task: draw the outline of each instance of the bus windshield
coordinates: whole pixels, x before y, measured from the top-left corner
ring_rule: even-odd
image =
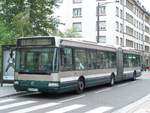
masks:
[[[16,72],[22,73],[35,74],[50,74],[52,72],[56,72],[58,69],[58,63],[57,48],[21,48],[23,49],[19,49],[15,52],[17,53],[16,56]]]

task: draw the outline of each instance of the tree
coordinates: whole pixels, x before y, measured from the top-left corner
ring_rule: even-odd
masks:
[[[0,45],[9,44],[15,44],[16,39],[15,41],[16,36],[15,38],[15,33],[11,30],[9,28],[1,19],[0,22]]]
[[[76,31],[74,28],[70,28],[68,29],[64,32],[59,32],[59,36],[64,37],[74,38],[78,38],[83,37],[77,32]]]
[[[56,30],[57,21],[56,20],[52,15],[53,13],[53,9],[56,5],[57,7],[57,0],[28,0],[29,6],[28,4],[30,11],[30,22],[32,25],[32,31],[33,35],[41,34],[44,35],[48,35],[50,31],[50,33],[51,33]]]
[[[54,7],[58,6],[57,5],[57,0],[0,0],[0,5],[1,9],[0,11],[0,15],[6,24],[18,34],[21,36],[32,35],[47,35],[50,33],[55,31],[58,23],[54,17],[52,16]]]
[[[21,37],[27,36],[31,34],[31,27],[32,29],[31,25],[32,26],[29,19],[29,11],[27,10],[18,14],[13,18],[12,25],[14,26],[16,34],[19,35],[23,36]]]

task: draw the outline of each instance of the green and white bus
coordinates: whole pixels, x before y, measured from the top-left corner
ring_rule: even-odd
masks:
[[[21,38],[17,40],[16,53],[16,62],[15,75],[14,88],[18,91],[37,91],[47,93],[58,93],[76,90],[80,94],[85,88],[103,84],[107,84],[114,85],[115,82],[131,79],[134,80],[141,75],[141,65],[140,61],[141,57],[140,53],[134,50],[130,49],[126,49],[111,47],[102,46],[95,43],[84,41],[75,41],[56,37],[42,36],[33,37]]]

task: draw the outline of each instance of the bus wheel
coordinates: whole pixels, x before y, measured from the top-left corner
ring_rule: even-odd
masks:
[[[110,82],[110,86],[113,86],[115,83],[115,78],[112,74]]]
[[[76,89],[77,94],[79,94],[83,92],[85,87],[84,79],[80,78],[77,83],[77,91]]]
[[[133,74],[133,76],[132,80],[135,81],[136,79],[136,70]]]

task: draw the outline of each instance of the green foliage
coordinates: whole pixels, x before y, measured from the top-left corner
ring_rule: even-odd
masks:
[[[14,26],[16,34],[22,36],[22,37],[27,36],[32,33],[30,33],[32,27],[30,26],[32,26],[30,22],[29,15],[29,11],[27,10],[24,12],[22,12],[18,14],[15,16],[14,17],[12,21],[12,25]]]
[[[18,37],[22,36],[35,35],[47,35],[55,31],[58,23],[54,17],[52,16],[54,7],[57,7],[57,0],[0,0],[0,6],[1,8],[0,13],[0,17],[4,20],[5,24],[15,32]]]
[[[79,32],[77,32],[72,28],[67,29],[65,32],[61,32],[59,30],[56,34],[61,37],[68,38],[78,38],[82,37]]]
[[[15,37],[16,39],[15,34],[11,29],[10,31],[9,27],[1,20],[0,21],[0,45],[10,44],[14,44],[15,42]]]

